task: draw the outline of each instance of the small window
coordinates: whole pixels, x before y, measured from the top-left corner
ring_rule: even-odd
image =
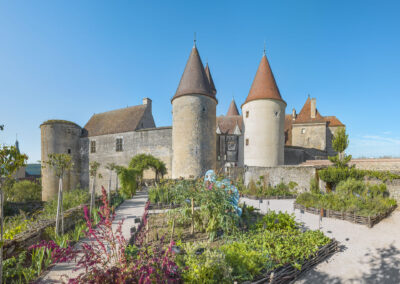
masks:
[[[246,111],[246,118],[250,117],[249,116],[249,111]]]
[[[92,153],[96,153],[96,141],[91,141],[90,148],[90,152]]]
[[[69,154],[71,154],[71,149],[68,149],[67,152]]]
[[[116,141],[116,151],[118,152],[122,152],[123,150],[123,139],[121,138],[117,138]]]
[[[249,144],[249,139],[247,137],[246,142],[246,146],[250,145]]]
[[[301,130],[301,134],[305,134],[306,130],[307,129],[303,128]]]

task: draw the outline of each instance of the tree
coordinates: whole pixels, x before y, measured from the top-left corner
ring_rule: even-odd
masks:
[[[56,225],[55,232],[57,236],[61,228],[61,234],[64,234],[63,211],[63,178],[64,174],[72,168],[73,164],[70,154],[53,153],[48,155],[48,160],[43,162],[44,164],[48,166],[54,170],[56,176],[59,180],[58,200],[57,205]],[[61,220],[61,226],[60,225]]]
[[[109,171],[109,181],[107,193],[108,197],[108,201],[110,205],[111,203],[111,187],[112,173],[115,169],[116,171],[116,164],[114,163],[109,163],[106,165],[106,169],[110,170]]]
[[[345,168],[350,161],[352,157],[351,155],[346,155],[345,152],[349,144],[349,140],[348,136],[344,127],[343,128],[339,128],[336,132],[332,140],[332,145],[333,149],[337,152],[337,155],[328,157],[328,158],[331,162],[335,164],[335,167],[340,168]]]
[[[95,206],[95,187],[97,172],[100,166],[100,163],[96,161],[92,161],[91,163],[90,161],[90,167],[89,172],[90,178],[91,176],[93,180],[92,185],[91,195],[90,206],[90,214],[92,214],[92,210],[94,210]],[[101,174],[100,173],[97,177],[102,178]]]
[[[4,200],[3,187],[7,180],[11,179],[13,174],[21,167],[25,165],[28,158],[26,154],[21,154],[15,146],[0,146],[0,284],[2,280],[3,256],[3,217],[3,206]],[[3,130],[4,125],[0,125],[0,130]]]

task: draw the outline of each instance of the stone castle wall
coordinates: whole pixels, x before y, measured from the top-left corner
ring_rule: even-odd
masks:
[[[317,170],[315,167],[285,166],[278,166],[276,167],[249,167],[245,168],[244,179],[245,185],[247,186],[251,180],[256,181],[262,176],[265,184],[270,184],[271,186],[275,186],[282,182],[286,184],[290,182],[295,182],[298,184],[295,189],[299,192],[309,191],[310,181],[311,179],[316,177]]]
[[[102,178],[96,180],[96,191],[100,193],[102,184],[107,189],[111,172],[105,168],[108,163],[114,163],[121,166],[128,166],[129,162],[135,155],[144,153],[153,155],[163,161],[166,165],[167,169],[167,173],[165,177],[171,177],[172,149],[172,131],[171,127],[159,127],[161,128],[144,129],[136,131],[123,133],[96,136],[85,138],[81,138],[82,167],[81,184],[85,187],[91,187],[91,180],[89,180],[89,162],[96,161],[100,163],[100,167],[98,173],[102,174]],[[123,152],[116,152],[116,138],[123,138]],[[96,153],[90,153],[90,149],[89,145],[91,140],[96,141]],[[116,174],[112,172],[112,178],[111,189],[115,188],[116,180]],[[145,172],[144,178],[154,178],[155,174],[151,171]]]

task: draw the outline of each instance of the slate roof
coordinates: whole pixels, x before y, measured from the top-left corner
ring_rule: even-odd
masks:
[[[216,100],[215,95],[211,89],[210,84],[198,51],[196,47],[197,46],[193,46],[191,53],[188,60],[184,71],[180,81],[179,85],[175,94],[171,101],[178,97],[186,95],[195,94],[199,94],[203,95],[208,96]]]
[[[41,176],[41,164],[27,164],[25,168],[26,175],[29,176]]]
[[[133,131],[137,130],[142,119],[145,113],[146,105],[136,105],[138,106],[133,106],[115,110],[97,114],[94,114],[87,123],[84,128],[84,132],[83,136],[88,136],[86,137],[94,136],[127,132]]]
[[[254,79],[248,95],[244,103],[244,104],[253,100],[264,99],[272,99],[279,100],[284,102],[282,98],[274,77],[273,73],[271,69],[267,58],[265,54],[264,54],[259,65],[257,72]]]

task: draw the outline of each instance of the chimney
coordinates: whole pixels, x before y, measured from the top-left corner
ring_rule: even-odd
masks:
[[[292,120],[295,120],[297,116],[295,108],[293,108],[292,111]]]
[[[143,105],[146,105],[148,109],[149,108],[151,111],[152,104],[152,100],[149,98],[143,98]]]
[[[316,116],[316,98],[312,98],[311,101],[311,118],[315,118]]]

